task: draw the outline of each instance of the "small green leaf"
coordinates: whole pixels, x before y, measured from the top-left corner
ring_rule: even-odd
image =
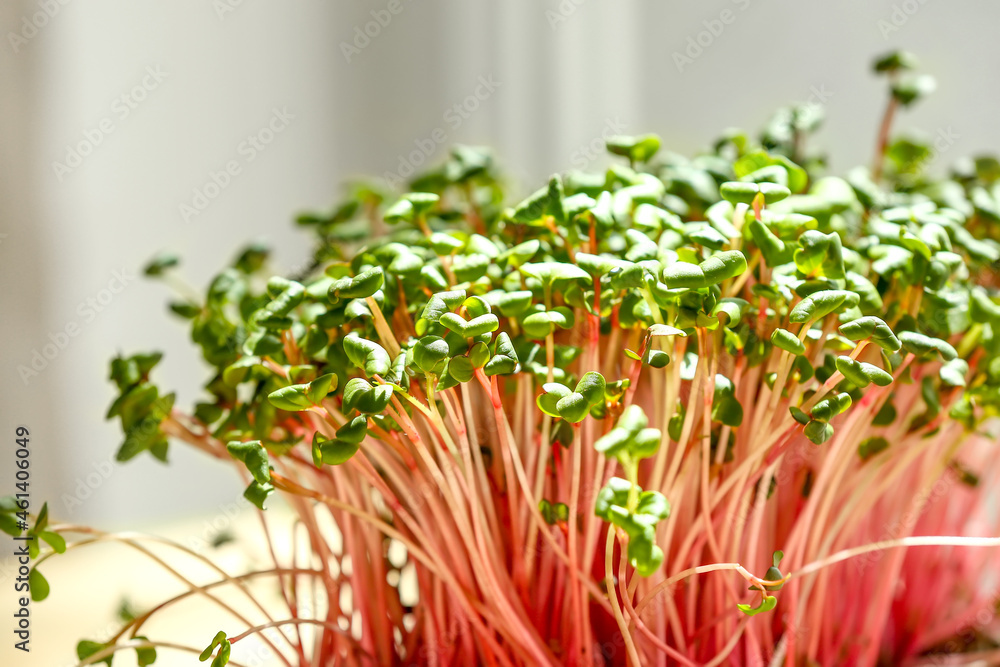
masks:
[[[766,572],[763,579],[767,581],[780,581],[784,576],[778,567],[778,563],[779,563],[783,554],[781,551],[775,552],[775,554],[773,561],[774,563]],[[764,586],[765,590],[772,591],[780,590],[784,584],[768,585]]]
[[[95,654],[107,648],[106,644],[101,643],[88,640],[81,640],[76,647],[76,652],[79,659],[83,661]],[[112,667],[112,663],[114,654],[111,654],[99,662],[105,663],[108,667]]]
[[[329,287],[329,299],[336,301],[342,299],[366,298],[375,294],[384,285],[384,272],[380,266],[374,266],[358,274],[354,277],[344,277],[337,280]]]
[[[661,566],[665,557],[662,549],[653,542],[650,538],[643,537],[630,539],[628,550],[628,554],[632,565],[641,576],[648,577],[655,573]]]
[[[550,188],[544,187],[534,192],[515,206],[510,212],[510,219],[516,223],[525,223],[530,224],[542,219],[547,213],[551,205],[550,198]]]
[[[477,342],[471,349],[469,353],[469,360],[473,367],[477,369],[482,368],[490,361],[490,353],[488,345],[482,342]]]
[[[966,377],[969,371],[969,365],[964,359],[956,358],[942,365],[939,372],[942,382],[948,386],[957,387],[962,387],[966,386]]]
[[[749,304],[746,300],[738,298],[726,297],[718,301],[711,311],[712,316],[718,318],[723,325],[730,329],[735,328],[743,320],[743,313]]]
[[[602,374],[595,372],[587,372],[577,384],[576,389],[572,391],[567,387],[559,383],[546,383],[543,387],[544,392],[536,400],[538,406],[544,413],[554,417],[560,417],[572,423],[576,423],[583,420],[589,412],[591,408],[603,402],[606,384]]]
[[[841,236],[835,232],[825,234],[816,230],[807,230],[798,239],[799,246],[793,254],[794,261],[799,271],[809,277],[816,277],[820,276],[834,280],[845,279],[845,272]]]
[[[989,323],[995,326],[1000,324],[1000,306],[994,302],[983,288],[979,287],[975,287],[970,291],[969,308],[969,315],[972,320],[977,323]]]
[[[748,616],[752,616],[773,610],[776,606],[777,602],[777,598],[774,596],[764,596],[760,604],[756,607],[752,607],[748,604],[737,604],[738,609]]]
[[[363,369],[368,376],[384,376],[390,371],[391,361],[387,351],[377,343],[360,337],[357,333],[353,332],[344,337],[343,342],[344,350],[349,360],[358,367]]]
[[[147,667],[155,663],[157,659],[157,653],[155,647],[147,647],[143,648],[136,648],[137,667]],[[132,639],[143,641],[149,641],[148,637],[137,635]]]
[[[440,324],[459,335],[465,338],[471,338],[495,331],[499,328],[499,321],[496,315],[490,314],[486,314],[476,317],[471,320],[467,321],[459,315],[449,312],[442,315],[439,319]]]
[[[897,412],[893,403],[891,400],[887,400],[873,418],[872,423],[873,426],[884,426],[892,423],[897,418]]]
[[[539,239],[531,239],[514,246],[503,252],[497,258],[498,262],[507,266],[515,269],[528,262],[537,254],[541,246]]]
[[[794,355],[802,355],[806,352],[805,345],[795,335],[784,329],[776,328],[772,334],[770,339],[775,346]]]
[[[916,56],[907,51],[899,50],[895,50],[879,57],[874,61],[872,66],[874,71],[878,73],[888,73],[915,69],[918,64]]]
[[[292,321],[289,315],[303,300],[305,296],[305,288],[300,283],[273,276],[268,282],[268,293],[274,298],[255,314],[254,321],[259,325],[272,330],[284,330],[290,328]]]
[[[274,492],[274,486],[269,483],[261,483],[255,480],[250,483],[242,496],[261,510],[265,509],[264,504],[269,495]]]
[[[647,358],[646,363],[653,368],[663,368],[669,364],[671,360],[669,355],[665,352],[660,350],[649,350],[647,353]]]
[[[841,309],[851,308],[857,306],[860,300],[859,296],[854,292],[843,290],[820,290],[809,295],[800,301],[789,314],[789,321],[795,323],[803,323],[815,321]]]
[[[944,361],[950,361],[954,359],[958,356],[955,348],[945,341],[935,338],[914,332],[903,331],[898,336],[903,348],[919,357],[932,356],[936,351]]]
[[[542,412],[552,417],[561,417],[560,413],[557,407],[558,402],[563,398],[570,396],[573,392],[567,387],[562,384],[553,382],[554,383],[547,383],[543,385],[543,393],[536,398],[536,404]]]
[[[296,384],[276,390],[268,395],[268,400],[271,404],[280,409],[291,412],[306,410],[312,407],[313,403],[306,394],[307,384]]]
[[[420,320],[425,320],[433,323],[437,323],[442,315],[459,306],[466,298],[466,290],[454,290],[435,293],[429,298],[420,316]]]
[[[329,394],[337,388],[338,376],[334,373],[328,373],[313,380],[306,385],[306,396],[313,404],[320,404],[326,397]]]
[[[227,386],[234,387],[241,383],[250,379],[254,379],[256,373],[267,372],[271,371],[264,365],[261,358],[257,356],[244,356],[227,367],[223,371],[223,381]]]
[[[427,373],[431,372],[442,362],[448,357],[450,350],[448,343],[442,338],[437,336],[424,336],[413,346],[413,359],[418,368]]]
[[[847,379],[859,388],[867,387],[871,383],[881,386],[886,386],[892,383],[892,375],[874,365],[865,362],[861,362],[846,356],[838,356],[835,361],[837,370]]]
[[[36,567],[31,569],[28,578],[28,582],[31,598],[34,602],[40,602],[47,598],[50,592],[50,586],[47,580]]]
[[[933,92],[936,88],[936,81],[931,75],[908,75],[901,78],[893,84],[892,89],[893,96],[902,106],[908,106]]]
[[[494,351],[495,356],[493,356],[483,369],[487,376],[516,373],[519,367],[519,359],[507,332],[502,332],[497,335]]]
[[[506,317],[518,316],[525,312],[531,305],[533,297],[532,292],[525,290],[520,290],[511,292],[502,292],[497,296],[493,302],[494,306]]]
[[[818,445],[823,443],[830,439],[834,433],[834,429],[829,423],[820,421],[812,420],[805,425],[804,433],[809,440]]]
[[[608,457],[615,457],[621,452],[625,450],[632,436],[629,432],[621,428],[614,428],[595,442],[595,450],[603,454]]]
[[[895,352],[900,349],[901,343],[888,325],[878,317],[872,316],[865,316],[841,325],[839,329],[842,335],[851,340],[856,341],[869,338],[878,345],[889,352]]]
[[[354,409],[366,414],[376,414],[384,411],[391,399],[393,392],[392,386],[384,384],[372,386],[369,381],[362,378],[351,378],[344,387],[343,411],[347,413]]]
[[[743,420],[743,409],[739,401],[732,396],[723,396],[712,403],[712,419],[731,427],[737,427],[741,425]]]
[[[471,283],[478,280],[485,275],[492,261],[490,257],[481,253],[473,253],[455,256],[451,267],[457,282],[462,283]]]
[[[225,667],[228,663],[231,649],[231,645],[225,632],[221,631],[216,634],[211,643],[199,656],[199,661],[203,662],[209,659],[217,646],[220,648],[219,653],[213,661],[211,667]]]
[[[589,412],[590,407],[585,397],[578,393],[573,392],[558,401],[556,405],[556,411],[560,417],[572,423],[576,423],[581,421],[586,417]]]
[[[603,401],[606,384],[604,377],[598,372],[591,371],[584,374],[577,384],[574,391],[584,397],[589,407]]]
[[[606,139],[606,145],[609,152],[628,158],[631,163],[641,163],[646,162],[653,157],[659,149],[661,144],[660,137],[654,134],[647,134],[638,136],[611,136]]]
[[[808,424],[810,420],[810,416],[801,409],[795,406],[790,406],[789,411],[792,417],[800,424],[804,425]]]
[[[367,434],[368,420],[366,416],[361,415],[349,420],[336,431],[337,439],[353,444],[357,444],[361,443]]]
[[[648,419],[642,408],[638,405],[632,404],[621,413],[617,426],[624,429],[631,434],[637,433],[642,429],[646,428],[648,424]]]
[[[314,437],[312,445],[313,449],[318,451],[318,458],[323,463],[331,465],[340,465],[350,460],[359,449],[362,438],[358,438],[356,442],[350,442],[339,437],[332,439],[326,439],[318,433]],[[316,461],[316,452],[314,451],[314,464]]]
[[[772,204],[788,197],[791,193],[787,187],[778,184],[765,182],[759,183],[736,181],[723,182],[719,189],[722,197],[734,205],[740,203],[751,204],[757,195],[761,195],[765,204]]]
[[[469,358],[464,356],[460,356],[450,359],[448,366],[448,374],[455,380],[460,383],[469,382],[474,376],[474,368]]]
[[[547,311],[541,311],[530,314],[522,320],[522,327],[526,335],[533,338],[544,338],[553,332],[556,327],[567,329],[573,326],[574,318],[571,310],[564,307],[557,307]]]
[[[658,450],[662,438],[662,434],[660,430],[655,428],[644,428],[634,435],[628,448],[629,452],[633,459],[639,459],[648,458],[655,455]]]
[[[169,269],[178,266],[180,262],[179,258],[175,253],[169,252],[162,252],[157,255],[144,267],[143,271],[144,275],[151,277],[160,276]]]
[[[764,224],[755,217],[748,222],[748,229],[754,242],[757,246],[764,258],[766,264],[773,267],[782,264],[786,251],[785,243],[777,236]]]
[[[811,411],[811,415],[812,419],[826,422],[830,421],[833,417],[846,411],[852,404],[851,396],[845,392],[834,395],[817,403]]]
[[[745,256],[737,250],[719,252],[697,265],[685,262],[676,262],[665,266],[662,273],[663,281],[669,288],[704,288],[720,283],[725,280],[742,274],[748,268]]]
[[[552,285],[558,281],[579,280],[591,281],[591,275],[581,268],[573,264],[558,262],[542,262],[538,263],[526,264],[520,267],[520,271],[526,275],[536,279],[544,285]]]
[[[860,444],[858,448],[858,453],[860,458],[864,461],[889,448],[889,443],[884,437],[874,436],[865,439]]]
[[[254,479],[263,484],[271,481],[271,470],[266,451],[258,439],[247,442],[242,442],[235,440],[226,445],[226,449],[233,458],[244,463]]]

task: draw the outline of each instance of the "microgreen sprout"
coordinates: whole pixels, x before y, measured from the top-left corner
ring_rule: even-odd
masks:
[[[309,567],[277,560],[265,571],[289,606],[275,622],[217,634],[200,657],[223,667],[245,637],[288,621],[272,647],[284,664],[763,664],[901,664],[937,646],[986,604],[1000,538],[973,537],[1000,529],[982,491],[1000,478],[987,436],[1000,408],[1000,162],[983,156],[938,179],[924,173],[915,140],[892,139],[892,118],[931,91],[908,53],[880,57],[873,69],[889,81],[889,98],[872,168],[832,176],[807,141],[822,119],[817,108],[795,106],[777,113],[759,139],[735,130],[691,160],[664,150],[657,136],[613,137],[606,143],[614,161],[604,172],[559,174],[521,201],[507,199],[495,162],[485,149],[458,146],[440,167],[416,177],[402,195],[360,185],[331,210],[297,218],[317,239],[312,267],[294,276],[274,276],[267,249],[252,245],[212,279],[203,297],[183,294],[171,305],[210,368],[200,403],[182,409],[151,380],[160,354],[121,355],[110,366],[119,395],[109,411],[126,433],[119,461],[147,453],[167,461],[169,441],[181,441],[234,466],[247,485],[246,498],[262,509],[270,496],[287,500],[313,552]],[[174,287],[178,258],[161,254],[145,273]],[[32,530],[56,552],[67,546],[43,512]],[[117,640],[83,646],[81,660],[103,660],[124,644]],[[301,610],[302,592],[319,593],[323,609]],[[146,617],[140,615],[123,630],[134,643]],[[7,530],[12,507],[1,505],[0,526]],[[297,631],[312,623],[315,643]]]

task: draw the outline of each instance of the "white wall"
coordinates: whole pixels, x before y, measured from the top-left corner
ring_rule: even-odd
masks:
[[[25,423],[34,431],[34,498],[49,498],[59,516],[109,525],[141,523],[138,518],[206,512],[239,495],[241,486],[224,470],[177,446],[167,469],[145,458],[115,470],[73,513],[59,501],[115,452],[119,429],[101,418],[114,393],[106,380],[107,361],[117,350],[164,349],[168,359],[156,376],[162,387],[178,389],[181,403],[192,403],[204,374],[181,324],[166,313],[164,287],[135,278],[91,321],[78,304],[100,296],[117,270],[135,274],[148,257],[166,247],[185,257],[186,275],[199,287],[244,241],[262,237],[275,243],[278,268],[295,265],[308,252],[305,240],[289,223],[295,211],[329,205],[342,179],[360,173],[382,175],[442,127],[450,140],[494,144],[522,189],[584,157],[580,150],[611,124],[630,132],[658,131],[669,149],[694,152],[727,125],[759,126],[775,106],[824,92],[830,119],[821,141],[835,151],[833,166],[840,169],[868,159],[884,93],[866,69],[872,55],[899,45],[915,50],[939,81],[939,92],[900,123],[959,135],[935,167],[971,151],[1000,147],[996,82],[1000,4],[983,1],[811,2],[749,0],[676,3],[580,1],[428,2],[401,0],[399,14],[386,14],[390,1],[142,0],[6,0],[0,7],[0,234],[3,431]],[[229,160],[237,160],[243,170],[193,222],[184,222],[177,208]],[[23,383],[16,369],[71,323],[81,329],[37,377]],[[266,126],[275,107],[295,116],[252,163],[238,149],[244,138]],[[59,177],[52,166],[107,118],[113,128],[79,167]],[[125,118],[115,100],[143,82],[149,67],[166,75]],[[60,7],[15,53],[10,39],[44,3]],[[373,16],[392,17],[348,62],[343,49]],[[460,124],[446,111],[478,90],[484,99]],[[11,454],[0,446],[0,493],[12,489]],[[700,36],[705,48],[681,69],[674,57]],[[226,1],[239,6],[220,16],[215,7]],[[443,157],[446,146],[432,146],[430,161]]]

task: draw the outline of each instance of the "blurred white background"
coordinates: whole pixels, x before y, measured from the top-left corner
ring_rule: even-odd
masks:
[[[0,7],[0,269],[2,273],[2,430],[10,446],[0,447],[0,495],[13,491],[13,431],[26,424],[32,432],[32,493],[36,504],[47,498],[56,517],[106,527],[144,527],[169,518],[216,515],[241,495],[242,486],[231,472],[176,444],[168,468],[145,456],[123,467],[109,463],[120,441],[118,426],[102,419],[114,393],[106,378],[108,360],[116,353],[161,348],[167,358],[153,377],[185,405],[195,401],[206,375],[182,323],[166,313],[166,289],[139,277],[141,265],[162,248],[180,252],[186,278],[200,288],[247,240],[264,239],[274,245],[276,272],[299,264],[308,252],[307,238],[290,223],[296,212],[327,207],[337,199],[339,184],[353,175],[393,172],[417,149],[433,164],[457,141],[493,145],[521,192],[531,190],[548,174],[590,161],[590,144],[607,132],[658,132],[666,148],[687,154],[706,146],[724,128],[736,125],[756,131],[778,105],[811,100],[825,104],[828,119],[820,138],[835,172],[869,160],[885,90],[867,71],[872,57],[896,46],[914,51],[939,82],[938,91],[898,124],[952,137],[930,168],[943,169],[955,158],[1000,147],[996,74],[1000,69],[1000,4],[985,0],[796,2],[792,0],[715,0],[693,3],[584,0],[448,1],[383,0],[342,2],[314,0],[5,0]],[[181,210],[232,160],[241,169],[196,216]],[[49,345],[50,360],[40,356],[36,376],[18,372]],[[249,136],[271,141],[253,149]]]

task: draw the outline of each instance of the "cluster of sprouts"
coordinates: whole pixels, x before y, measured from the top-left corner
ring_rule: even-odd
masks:
[[[414,179],[401,197],[358,185],[334,211],[298,218],[317,238],[314,263],[296,276],[272,276],[266,247],[251,246],[212,280],[204,296],[172,302],[211,371],[203,402],[182,410],[150,380],[158,353],[116,358],[110,374],[120,393],[110,410],[126,434],[119,461],[146,453],[166,461],[169,440],[183,441],[235,466],[245,478],[247,499],[262,509],[281,495],[308,536],[312,552],[259,573],[278,588],[287,607],[261,624],[207,629],[201,659],[236,666],[241,639],[275,627],[274,656],[284,665],[899,665],[944,651],[996,659],[1000,626],[994,613],[962,646],[944,648],[967,633],[970,615],[996,606],[1000,557],[995,487],[1000,475],[994,432],[1000,399],[1000,161],[985,156],[956,166],[945,178],[930,178],[924,169],[930,146],[891,134],[891,117],[930,89],[906,53],[894,53],[875,64],[889,78],[890,100],[872,168],[831,176],[805,141],[822,117],[812,105],[782,109],[758,139],[732,130],[694,159],[664,151],[655,135],[611,138],[611,166],[598,173],[566,172],[513,207],[488,151],[458,146],[442,166]],[[112,642],[81,642],[83,663],[107,661],[122,648],[137,648],[141,664],[152,664],[157,643],[144,638],[140,614]],[[147,274],[170,280],[178,260],[164,254],[148,266]],[[304,615],[301,590],[320,590],[320,608]],[[41,525],[50,534],[79,529]],[[205,586],[198,593],[228,605]]]

